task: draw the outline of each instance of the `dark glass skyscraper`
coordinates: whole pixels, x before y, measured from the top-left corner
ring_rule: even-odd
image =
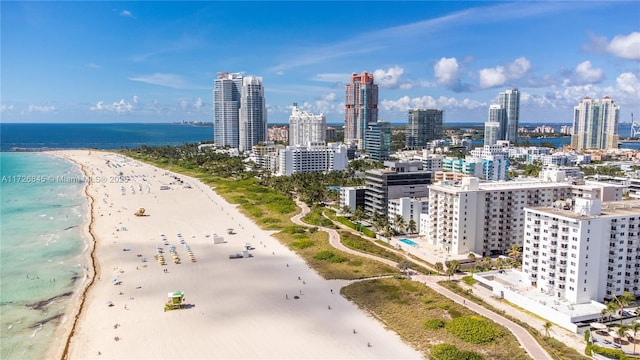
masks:
[[[443,138],[443,110],[431,109],[410,109],[408,113],[408,123],[406,129],[406,147],[409,149],[422,149],[427,146],[427,142]]]

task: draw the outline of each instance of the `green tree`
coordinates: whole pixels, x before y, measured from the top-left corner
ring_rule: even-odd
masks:
[[[349,216],[350,213],[351,215],[351,210],[349,206],[348,205],[344,205],[341,210],[343,214],[346,214],[344,215]]]
[[[401,234],[402,233],[404,232],[405,226],[405,221],[404,217],[400,214],[396,214],[394,218],[393,219],[393,224],[395,228],[396,231]]]
[[[459,261],[455,260],[450,260],[452,261],[447,261],[445,262],[446,268],[446,273],[448,276],[450,281],[452,275],[453,277],[460,269],[460,265]]]
[[[417,230],[417,225],[415,221],[416,220],[411,219],[408,224],[407,227],[407,231],[412,234],[415,234]]]
[[[618,296],[614,294],[613,296],[613,300],[618,307],[619,312],[622,312],[626,306],[628,306],[632,304],[635,304],[635,297],[634,295],[630,293],[625,291],[622,295]],[[620,323],[622,323],[622,317],[620,317]]]
[[[543,326],[543,327],[545,331],[545,336],[548,338],[550,336],[549,332],[553,325],[554,324],[549,321],[546,321]]]
[[[351,219],[356,225],[357,230],[360,231],[362,226],[360,222],[360,221],[364,219],[365,215],[365,213],[362,207],[356,207],[355,211],[353,211],[352,217]]]
[[[436,262],[434,265],[435,269],[439,275],[440,274],[443,272],[444,268],[443,263],[439,262]]]
[[[514,262],[518,263],[521,259],[522,254],[522,250],[519,245],[515,244],[513,244],[509,250],[508,252],[508,256],[514,260]]]

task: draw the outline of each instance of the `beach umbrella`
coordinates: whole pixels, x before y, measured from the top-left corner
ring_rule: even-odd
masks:
[[[620,338],[620,336],[617,331],[613,330],[610,330],[608,334],[614,338]]]
[[[598,322],[593,322],[595,323],[590,323],[590,327],[596,329],[603,330],[601,329],[606,329],[607,327],[606,325]]]

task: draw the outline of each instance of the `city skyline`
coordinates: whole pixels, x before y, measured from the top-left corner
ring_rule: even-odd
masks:
[[[217,71],[239,72],[246,76],[262,77],[269,123],[287,123],[294,101],[302,110],[326,115],[327,123],[345,123],[345,87],[352,73],[370,72],[379,88],[378,118],[395,124],[406,123],[408,108],[444,109],[444,123],[485,123],[490,104],[497,104],[499,92],[509,88],[520,89],[520,123],[571,123],[575,104],[585,97],[600,98],[611,96],[620,107],[620,122],[630,122],[630,113],[640,114],[640,26],[637,15],[640,10],[639,2],[423,2],[2,2],[1,113],[3,122],[141,122],[212,121],[213,103],[211,95]],[[352,16],[366,10],[367,17]]]

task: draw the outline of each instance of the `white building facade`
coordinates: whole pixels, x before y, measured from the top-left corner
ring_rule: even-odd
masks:
[[[404,219],[405,225],[405,232],[408,233],[420,233],[421,214],[428,212],[428,198],[417,198],[404,197],[396,199],[390,199],[388,202],[388,218],[391,224],[397,215],[399,215]],[[413,220],[415,227],[415,232],[410,232],[407,225]]]
[[[305,145],[309,143],[324,143],[326,140],[326,118],[324,114],[315,115],[311,113],[301,110],[294,102],[289,120],[289,145],[294,146]]]
[[[620,108],[610,97],[606,96],[601,100],[595,100],[588,97],[584,98],[579,105],[574,107],[573,132],[571,138],[571,146],[576,150],[607,149],[617,149],[619,140],[618,131],[619,114]]]
[[[225,147],[238,148],[239,142],[239,112],[241,100],[241,91],[243,83],[243,78],[241,73],[234,73],[220,72],[214,82],[214,138],[215,144],[219,147]]]
[[[452,185],[445,182],[429,186],[429,215],[430,220],[428,242],[451,254],[460,255],[471,252],[483,256],[506,254],[513,244],[521,246],[524,228],[524,208],[533,204],[551,205],[555,200],[568,198],[570,194],[570,185],[566,183],[544,182],[538,180],[482,183],[476,178],[463,178],[461,185]]]
[[[295,173],[320,171],[321,172],[340,171],[348,168],[347,148],[345,145],[337,143],[330,143],[325,145],[324,143],[310,143],[305,146],[288,146],[284,149],[278,151],[278,175],[291,175]]]
[[[266,104],[263,85],[261,77],[243,77],[242,82],[241,97],[239,113],[239,142],[238,147],[240,151],[246,151],[251,150],[252,146],[256,145],[267,140],[267,117]]]
[[[523,281],[538,288],[542,292],[574,304],[587,303],[591,301],[603,302],[627,291],[639,297],[640,289],[640,201],[602,202],[598,200],[584,198],[575,200],[572,204],[562,206],[525,209],[526,223],[523,252]]]

